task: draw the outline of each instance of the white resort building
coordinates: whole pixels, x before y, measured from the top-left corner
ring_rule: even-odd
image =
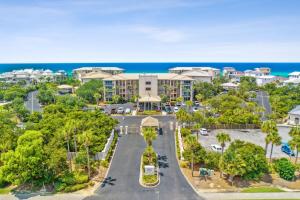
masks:
[[[168,97],[170,101],[174,101],[179,97],[183,97],[184,101],[193,99],[193,84],[198,81],[209,82],[220,75],[220,70],[218,69],[207,67],[176,67],[169,70],[169,73],[124,73],[123,69],[115,67],[85,67],[73,70],[73,75],[83,83],[87,82],[94,79],[99,80],[103,80],[104,90],[104,101],[112,101],[113,96],[117,95],[126,101],[131,100],[138,100],[140,108],[148,110],[151,109],[160,109],[160,105],[162,97]]]
[[[10,72],[7,72],[0,74],[0,80],[9,83],[16,83],[21,81],[25,81],[27,83],[37,82],[52,81],[64,79],[67,75],[65,71],[61,70],[58,71],[54,73],[54,72],[48,69],[49,70],[45,70],[39,69],[40,70],[28,69],[24,69],[20,70],[14,70]]]
[[[289,76],[288,80],[286,80],[282,82],[284,86],[287,85],[292,85],[296,86],[300,84],[300,72],[293,72],[289,74]]]

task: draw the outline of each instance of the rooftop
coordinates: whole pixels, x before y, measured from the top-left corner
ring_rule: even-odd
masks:
[[[300,72],[294,71],[296,72],[293,72],[287,75],[292,76],[299,76],[300,74]]]
[[[155,75],[160,80],[193,80],[193,79],[187,76],[183,75],[181,75],[173,73],[154,73],[148,74],[148,73],[145,75]],[[139,77],[144,75],[145,74],[137,73],[123,73],[114,75],[111,76],[103,79],[104,80],[139,80]]]
[[[300,105],[297,105],[296,107],[289,112],[289,114],[300,115]]]

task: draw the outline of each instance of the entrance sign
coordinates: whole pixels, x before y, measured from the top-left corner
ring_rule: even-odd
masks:
[[[155,167],[152,165],[145,165],[144,167],[145,171],[145,175],[154,175]]]

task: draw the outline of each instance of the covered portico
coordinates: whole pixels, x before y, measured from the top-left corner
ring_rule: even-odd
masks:
[[[147,95],[148,96],[143,96],[139,98],[138,103],[139,101],[139,108],[143,109],[144,110],[160,110],[161,108],[161,98],[159,96],[155,96]]]
[[[153,117],[149,116],[144,118],[143,118],[141,122],[141,126],[142,128],[147,127],[159,128],[159,123],[158,119],[157,119]]]

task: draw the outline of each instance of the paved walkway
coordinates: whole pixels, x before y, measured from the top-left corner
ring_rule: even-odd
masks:
[[[249,199],[282,199],[280,200],[288,199],[300,199],[300,192],[283,192],[279,193],[201,193],[200,195],[206,199],[213,200],[238,200]]]

